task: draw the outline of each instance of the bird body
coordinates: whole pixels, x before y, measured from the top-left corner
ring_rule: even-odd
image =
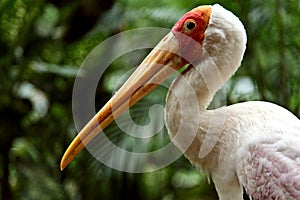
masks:
[[[246,46],[246,33],[239,19],[218,5],[213,5],[211,17],[203,41],[202,54],[198,65],[192,67],[180,77],[173,82],[166,100],[165,116],[169,134],[172,139],[178,134],[179,126],[197,126],[197,134],[189,137],[195,138],[192,144],[187,148],[182,138],[172,140],[184,153],[187,158],[196,166],[212,177],[219,195],[220,199],[243,199],[243,186],[253,199],[283,199],[283,195],[288,199],[300,198],[300,120],[285,109],[272,103],[257,101],[240,103],[214,110],[206,110],[214,95],[234,73],[240,65]],[[286,173],[280,174],[270,167],[280,160],[284,160]],[[297,168],[291,172],[288,169],[289,164]],[[267,154],[270,158],[274,154],[279,155],[268,161]],[[183,87],[185,81],[189,85],[190,89]],[[202,151],[210,151],[205,155],[201,157]],[[287,183],[292,186],[279,187]],[[196,95],[198,105],[196,105],[194,95]],[[185,123],[179,123],[183,117]],[[208,150],[203,149],[204,144]],[[295,178],[290,178],[292,173]],[[199,112],[195,112],[198,106]]]
[[[243,186],[247,193],[255,199],[296,199],[300,197],[300,148],[299,144],[300,138],[299,134],[300,126],[298,118],[297,118],[285,109],[272,103],[257,101],[250,101],[236,104],[223,108],[205,111],[192,120],[185,122],[185,126],[192,126],[189,122],[197,121],[199,126],[198,131],[192,143],[184,153],[193,165],[205,172],[212,178],[218,192],[220,199],[242,199]],[[205,138],[215,138],[218,140],[212,143],[210,148],[212,150],[202,158],[199,155],[204,142],[210,142]],[[213,116],[218,114],[221,110],[222,120],[211,123]],[[168,130],[172,139],[177,131],[173,128]],[[209,131],[210,126],[220,127],[217,132]],[[181,146],[180,141],[171,140],[180,148]],[[167,126],[171,126],[172,117],[167,120]],[[172,115],[172,112],[168,112],[168,116]],[[173,113],[177,118],[178,114]],[[270,198],[272,193],[274,198]]]
[[[221,200],[243,200],[243,186],[251,199],[300,199],[300,122],[298,118],[282,107],[267,102],[255,101],[240,103],[211,110],[206,110],[215,94],[236,71],[240,65],[246,48],[246,32],[240,20],[234,15],[219,5],[212,6],[200,6],[185,14],[174,26],[170,32],[145,59],[139,67],[111,100],[106,104],[73,141],[62,159],[61,168],[63,169],[73,158],[98,132],[106,127],[113,119],[112,115],[117,116],[123,112],[127,103],[131,106],[171,74],[172,70],[177,70],[188,64],[187,69],[173,81],[166,99],[165,116],[166,126],[172,142],[182,151],[192,164],[208,174],[212,179]],[[164,65],[157,69],[157,64]]]

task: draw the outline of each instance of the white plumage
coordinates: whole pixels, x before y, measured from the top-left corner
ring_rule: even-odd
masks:
[[[206,110],[206,109],[214,95],[233,74],[240,65],[246,46],[246,33],[239,19],[219,5],[215,5],[211,7],[212,13],[203,43],[203,51],[199,65],[192,68],[175,80],[168,94],[165,113],[167,126],[170,136],[178,147],[185,152],[185,156],[196,166],[205,171],[213,180],[220,198],[224,200],[243,200],[243,186],[251,199],[300,199],[300,120],[284,108],[271,103],[257,101],[241,103],[214,110]],[[192,144],[186,149],[185,141],[181,137],[175,138],[180,128],[184,130],[181,126],[191,127],[196,125],[198,131]],[[197,96],[198,105],[195,102],[194,93],[181,86],[187,81]],[[211,127],[219,127],[212,132]],[[205,151],[203,158],[200,151]],[[212,122],[212,118],[220,118]],[[204,144],[208,150],[203,150]],[[185,133],[187,138],[189,133]],[[210,140],[211,144],[207,144]]]

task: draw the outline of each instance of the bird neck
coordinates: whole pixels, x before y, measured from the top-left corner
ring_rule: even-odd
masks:
[[[203,140],[207,131],[210,118],[210,113],[206,110],[214,95],[224,84],[230,76],[226,77],[222,73],[214,60],[209,57],[202,54],[203,59],[200,60],[199,65],[194,66],[190,66],[174,80],[170,88],[166,99],[165,116],[166,125],[171,138],[175,136],[182,127],[184,130],[184,125],[193,127],[192,123],[196,123],[195,127],[199,128],[203,134],[199,134],[199,137],[202,137],[201,142]],[[176,141],[172,141],[178,146],[182,144],[176,144]],[[184,147],[179,149],[184,149]]]
[[[238,68],[240,64],[240,60],[234,64],[228,60],[224,59],[224,56],[216,56],[212,50],[203,48],[204,50],[202,54],[201,58],[198,64],[189,66],[185,71],[174,80],[170,88],[169,93],[167,99],[167,105],[169,101],[173,104],[177,102],[176,104],[184,109],[185,113],[189,108],[192,111],[202,112],[206,112],[206,110],[213,98],[215,94],[228,80],[235,72]]]
[[[195,96],[197,97],[198,106],[198,111],[205,111],[215,94],[237,70],[241,63],[246,47],[246,33],[242,24],[238,18],[228,11],[217,5],[212,6],[212,12],[208,26],[205,32],[205,36],[202,45],[201,57],[197,60],[196,64],[191,65],[185,72],[174,81],[171,90],[178,97],[182,97],[182,101],[181,104],[188,103],[186,108],[191,108],[191,101],[196,101]],[[197,109],[194,106],[193,110]]]
[[[202,46],[201,56],[196,64],[190,66],[180,75],[173,82],[169,90],[166,101],[165,116],[166,126],[171,138],[174,138],[180,129],[189,129],[189,127],[196,127],[200,129],[197,135],[199,143],[197,146],[201,146],[207,132],[209,128],[208,125],[211,119],[212,113],[217,112],[219,110],[210,111],[206,111],[207,108],[215,94],[236,71],[241,63],[246,46],[246,34],[243,26],[240,21],[236,18],[229,17],[227,22],[229,25],[222,26],[225,18],[218,18],[217,9],[212,15],[209,25],[205,33],[205,37]],[[184,141],[172,141],[184,152],[186,145]],[[187,137],[189,137],[187,131],[185,131]]]
[[[246,46],[246,32],[240,20],[217,4],[212,7],[212,12],[202,45],[202,49],[201,56],[198,63],[191,66],[172,83],[167,96],[165,110],[165,119],[168,132],[172,141],[184,154],[192,163],[206,172],[211,175],[215,183],[222,182],[216,178],[223,177],[223,174],[213,174],[214,168],[217,169],[221,157],[219,152],[224,151],[223,143],[217,141],[222,141],[220,138],[224,136],[223,127],[226,117],[226,108],[222,108],[210,111],[206,110],[215,94],[236,71],[241,63]],[[241,188],[234,174],[230,174],[225,177],[230,177],[235,185],[231,184],[234,190],[224,198],[233,199],[234,194],[240,198],[242,194]],[[225,187],[216,185],[219,193],[223,192],[219,187]]]

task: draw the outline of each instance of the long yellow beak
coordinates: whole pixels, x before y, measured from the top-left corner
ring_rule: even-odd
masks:
[[[179,55],[179,43],[171,31],[170,33],[166,35],[150,53],[119,90],[89,122],[74,139],[66,151],[61,161],[60,167],[62,171],[84,147],[86,145],[117,117],[155,88],[177,70],[183,67],[186,63]]]

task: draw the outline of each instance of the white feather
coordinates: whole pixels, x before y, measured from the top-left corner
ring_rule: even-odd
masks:
[[[258,158],[264,163],[272,163],[265,160],[256,149],[264,150],[270,148],[281,155],[280,160],[287,160],[283,157],[288,158],[297,169],[298,176],[300,169],[299,163],[300,125],[299,119],[283,108],[267,102],[251,102],[241,103],[213,110],[206,110],[214,95],[235,72],[241,63],[246,46],[246,32],[240,20],[230,12],[219,5],[212,5],[211,10],[211,17],[205,35],[200,63],[180,76],[173,82],[167,97],[165,112],[166,125],[171,139],[193,164],[211,176],[221,200],[243,200],[243,186],[256,200],[257,194],[263,194],[267,192],[266,184],[261,184],[264,180],[257,176],[246,174],[250,170],[263,170],[264,164],[253,164],[253,159]],[[296,195],[300,190],[299,184],[294,186]],[[182,130],[186,130],[184,136],[176,137]],[[191,138],[193,140],[190,146],[186,145]],[[195,134],[188,130],[196,130]],[[300,195],[294,199],[300,199]]]

